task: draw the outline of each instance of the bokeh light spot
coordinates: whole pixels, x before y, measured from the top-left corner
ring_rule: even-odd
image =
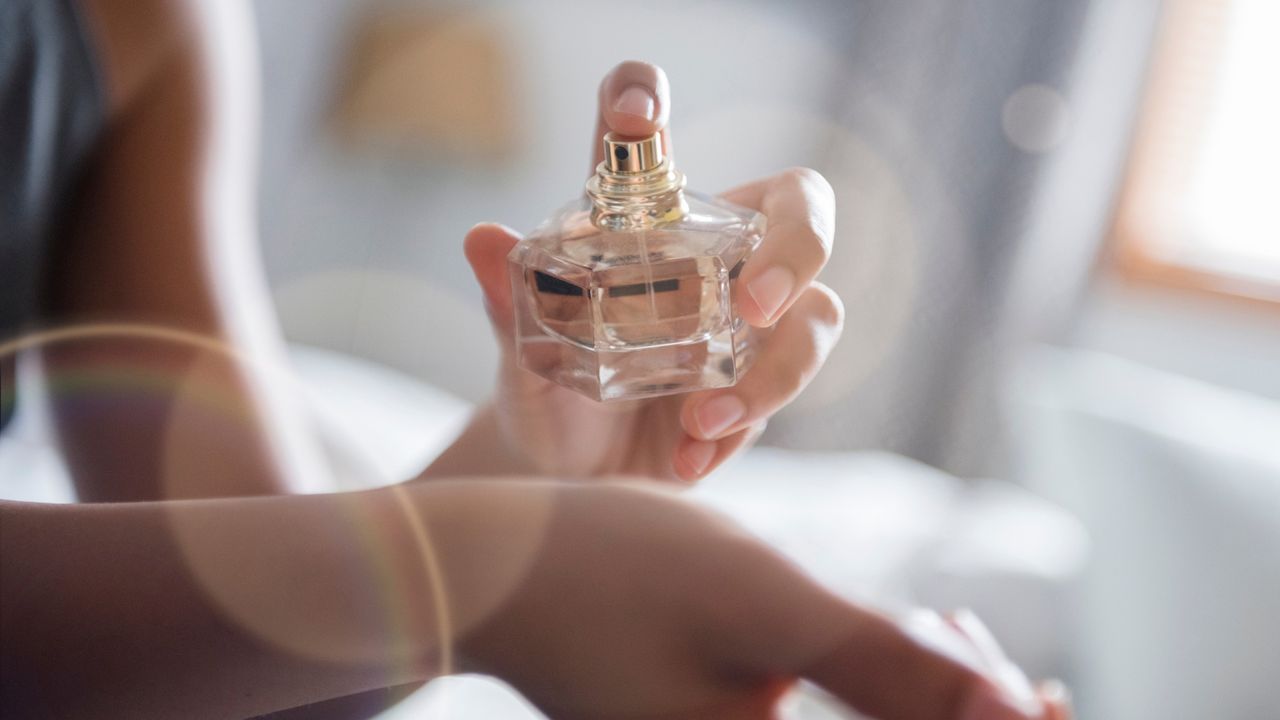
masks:
[[[1054,88],[1041,84],[1028,84],[1019,88],[1005,100],[1002,111],[1002,125],[1005,136],[1013,145],[1026,152],[1039,154],[1052,150],[1066,140],[1070,132],[1071,120],[1070,109],[1064,97]]]

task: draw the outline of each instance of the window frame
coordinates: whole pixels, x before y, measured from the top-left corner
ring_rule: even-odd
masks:
[[[1221,63],[1226,22],[1204,22],[1214,14],[1225,17],[1232,0],[1165,0],[1121,183],[1108,242],[1111,270],[1126,281],[1175,289],[1201,295],[1223,298],[1280,311],[1280,281],[1237,275],[1164,257],[1154,249],[1155,235],[1162,229],[1158,220],[1162,204],[1167,207],[1168,188],[1160,186],[1169,178],[1170,154],[1185,160],[1188,154],[1171,153],[1174,140],[1200,142],[1208,111],[1201,102],[1194,110],[1176,109],[1179,100],[1194,92],[1206,98],[1213,83],[1212,72],[1198,72],[1196,80],[1186,80],[1189,58]]]

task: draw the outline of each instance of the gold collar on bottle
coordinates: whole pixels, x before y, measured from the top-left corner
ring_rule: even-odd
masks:
[[[683,216],[688,210],[682,193],[686,180],[665,154],[660,135],[656,134],[645,138],[628,138],[609,132],[603,138],[605,160],[598,165],[596,172],[586,183],[586,192],[593,202],[592,221],[599,227],[611,230],[636,229],[673,221]]]

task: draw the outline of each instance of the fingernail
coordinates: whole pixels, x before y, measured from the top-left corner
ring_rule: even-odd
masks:
[[[1058,711],[1056,716],[1057,720],[1068,720],[1072,717],[1074,712],[1070,690],[1061,680],[1053,679],[1041,683],[1039,687],[1039,693],[1046,703],[1053,705]]]
[[[1011,662],[1005,661],[994,673],[994,678],[1006,695],[1018,707],[1022,708],[1023,712],[1033,717],[1041,717],[1044,711],[1044,704],[1024,672],[1017,666]]]
[[[714,457],[717,445],[713,442],[693,442],[686,445],[681,452],[683,459],[696,476],[701,476],[707,469]]]
[[[1033,714],[1029,714],[993,688],[980,690],[973,695],[966,712],[961,717],[965,720],[1027,720],[1038,716]]]
[[[612,109],[616,112],[641,117],[652,122],[656,117],[656,100],[652,92],[646,87],[639,85],[631,85],[624,89],[615,102]]]
[[[788,268],[776,265],[750,281],[747,285],[747,290],[761,311],[769,321],[773,321],[777,312],[792,293],[795,283],[795,276]]]
[[[1013,701],[1026,712],[1039,712],[1041,708],[1034,689],[1024,673],[1008,657],[986,624],[969,608],[961,608],[952,613],[951,618],[954,625],[961,630],[972,643],[987,667],[992,678]]]
[[[702,436],[708,439],[716,438],[733,425],[741,420],[747,411],[745,405],[740,399],[733,395],[724,395],[705,402],[695,410],[695,421]]]
[[[989,629],[973,611],[967,608],[961,608],[952,613],[952,619],[956,626],[969,637],[985,661],[992,667],[1008,662],[1008,658]]]

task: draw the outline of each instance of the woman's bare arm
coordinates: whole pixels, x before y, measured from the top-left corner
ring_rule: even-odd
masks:
[[[270,494],[299,488],[298,478],[318,476],[314,454],[282,398],[287,384],[283,350],[257,254],[253,209],[257,112],[254,45],[247,7],[239,2],[80,0],[100,58],[109,95],[109,122],[51,264],[47,319],[52,327],[142,325],[178,330],[170,339],[136,338],[125,326],[108,337],[66,342],[44,349],[59,432],[81,499],[89,501],[145,500]],[[275,372],[275,377],[253,370],[219,349],[230,349]]]
[[[870,716],[901,720],[1021,720],[1053,718],[1034,697],[1010,698],[982,671],[982,661],[939,621],[933,629],[954,641],[919,634],[837,598],[735,526],[672,495],[634,486],[470,479],[409,484],[354,494],[59,506],[0,503],[0,717],[242,718],[424,680],[441,671],[481,671],[503,677],[555,719],[771,717],[779,693],[797,677],[809,677]]]
[[[63,506],[0,503],[0,716],[15,717],[241,718],[426,678],[436,670],[436,620],[430,581],[402,506],[389,490],[361,494]]]

